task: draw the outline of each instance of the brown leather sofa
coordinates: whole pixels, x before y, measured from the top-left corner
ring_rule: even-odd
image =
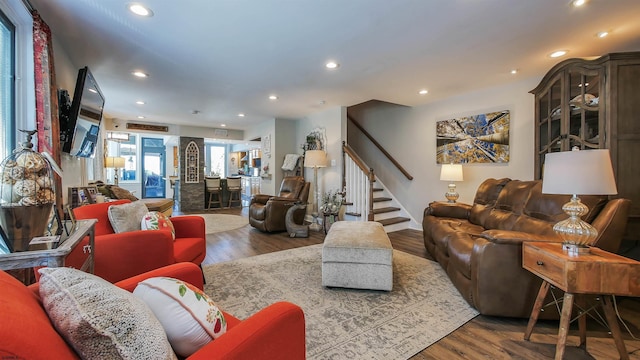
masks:
[[[433,202],[424,210],[423,227],[424,244],[427,250],[441,265],[453,283],[469,304],[485,315],[528,318],[542,280],[522,268],[522,241],[545,241],[562,242],[552,228],[555,223],[567,217],[561,206],[570,200],[568,195],[550,195],[541,193],[542,182],[505,179],[486,179],[477,190],[473,205],[457,203]],[[611,252],[617,252],[625,230],[630,203],[627,199],[609,199],[599,196],[580,196],[581,200],[591,209],[582,219],[592,224],[600,234],[593,245]],[[545,317],[557,317],[556,312],[548,311]]]
[[[308,200],[310,183],[305,181],[303,176],[292,176],[283,178],[280,189],[279,194],[276,196],[261,194],[254,195],[251,199],[249,207],[249,223],[255,228],[265,232],[275,232],[286,231],[285,219],[287,211],[296,203],[306,204]],[[298,224],[303,224],[306,211],[306,208],[302,208],[295,211],[293,215],[294,222]]]

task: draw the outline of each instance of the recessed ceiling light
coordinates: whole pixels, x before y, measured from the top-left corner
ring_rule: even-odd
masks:
[[[147,78],[149,75],[141,71],[133,71],[132,74],[137,77],[142,78]]]
[[[87,90],[93,93],[97,93],[97,89],[96,91],[94,88],[90,88]]]
[[[148,8],[141,4],[137,3],[131,3],[127,5],[129,10],[130,11],[135,14],[141,16],[149,17],[153,16],[153,12]]]
[[[421,90],[417,93],[421,95],[426,95],[428,92],[428,90],[424,89]]]
[[[517,69],[513,69],[509,72],[514,75],[518,73],[518,70]]]
[[[549,53],[549,57],[554,58],[560,57],[566,55],[568,51],[564,50],[557,50],[559,51],[555,51],[550,54]]]
[[[222,127],[226,127],[228,125],[224,124],[219,125]]]
[[[571,3],[571,5],[575,7],[579,7],[585,5],[587,1],[588,0],[573,0]]]
[[[330,69],[334,69],[339,67],[339,64],[333,61],[330,61],[325,64],[326,68]]]
[[[601,31],[603,32],[599,32],[595,35],[599,38],[603,38],[608,36],[609,34],[609,32],[607,31]]]
[[[138,100],[140,101],[136,101],[136,104],[140,105],[144,105],[146,103],[144,101]]]
[[[274,95],[269,95],[269,99],[272,100],[277,100],[278,98],[278,96]]]
[[[244,113],[240,113],[236,116],[241,117],[245,117],[245,114]]]
[[[138,119],[143,119],[146,117],[144,116],[137,116]]]

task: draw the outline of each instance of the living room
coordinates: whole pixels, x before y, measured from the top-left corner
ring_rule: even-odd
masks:
[[[327,167],[318,170],[317,188],[321,193],[342,188],[343,140],[353,146],[410,216],[409,229],[422,232],[423,211],[433,201],[443,201],[448,182],[440,180],[441,164],[437,162],[436,122],[503,110],[510,112],[509,162],[464,165],[464,180],[456,183],[460,202],[472,204],[479,185],[488,178],[536,179],[535,132],[536,108],[531,92],[554,65],[568,58],[598,57],[609,53],[640,51],[640,33],[633,21],[610,25],[603,20],[599,25],[611,31],[609,44],[602,42],[592,47],[575,45],[567,38],[549,31],[539,35],[549,43],[543,52],[538,45],[538,53],[528,53],[529,57],[541,58],[542,66],[532,70],[513,62],[516,58],[507,55],[526,51],[526,43],[500,54],[490,61],[479,44],[473,53],[443,52],[431,56],[449,58],[450,65],[439,70],[444,78],[450,78],[450,85],[437,87],[431,85],[431,73],[412,83],[396,84],[391,75],[378,77],[365,88],[388,87],[398,91],[411,92],[415,99],[407,101],[381,95],[375,91],[365,92],[355,101],[341,102],[329,94],[314,95],[313,102],[305,97],[306,106],[293,117],[282,111],[239,126],[232,139],[237,142],[271,136],[269,169],[275,176],[262,179],[262,193],[276,194],[283,177],[280,168],[286,154],[299,153],[307,135],[318,128],[326,130]],[[145,106],[127,105],[116,106],[114,99],[119,98],[117,87],[141,89],[135,80],[124,80],[118,75],[106,72],[107,62],[115,62],[124,74],[143,63],[136,56],[134,46],[119,33],[131,54],[130,58],[108,60],[110,42],[102,43],[92,50],[95,54],[89,57],[80,57],[81,50],[70,48],[68,44],[74,42],[81,48],[92,42],[61,28],[59,24],[70,20],[65,13],[66,7],[86,7],[94,10],[91,16],[108,18],[125,28],[143,28],[147,23],[138,24],[123,14],[114,15],[97,3],[70,4],[32,0],[31,4],[51,28],[56,89],[74,90],[78,69],[89,65],[107,98],[100,133],[124,132],[128,123],[168,126],[168,132],[139,131],[134,134],[160,138],[170,147],[179,144],[179,137],[215,139],[224,119],[229,133],[233,133],[237,112],[246,111],[245,118],[251,118],[250,111],[234,108],[223,118],[207,115],[208,110],[220,105],[217,92],[211,95],[212,104],[174,103],[175,112],[167,115],[152,108],[154,102],[167,102],[175,93],[185,91],[185,64],[166,59],[164,52],[158,56],[158,62],[173,62],[180,71],[172,76],[175,87],[155,96],[139,94],[147,99]],[[78,158],[61,153],[63,195],[68,187],[83,186],[90,180],[112,181],[97,160],[106,155],[100,145],[94,159]],[[540,16],[561,13],[558,19],[575,17],[570,22],[585,23],[584,18],[599,17],[610,21],[623,13],[637,13],[638,5],[632,1],[622,2],[607,10],[603,1],[592,0],[587,4],[594,7],[579,10],[548,3],[549,13],[535,13]],[[397,55],[405,60],[384,57],[379,66],[342,63],[329,77],[329,92],[340,93],[340,87],[349,88],[349,84],[335,75],[355,67],[369,68],[370,73],[384,73],[389,67],[401,67],[413,62],[408,55]],[[384,156],[353,129],[347,115],[358,121],[413,176],[412,180],[403,177]],[[17,127],[30,129],[36,128],[34,109],[22,112]],[[553,59],[547,57],[547,49],[566,48],[571,50],[565,57]],[[572,36],[588,31],[590,42],[602,41],[592,36],[596,29],[584,26],[576,29]],[[280,93],[279,103],[296,101],[295,90]],[[274,69],[267,67],[246,70],[258,79]],[[140,193],[141,184],[123,182],[122,186]],[[462,33],[449,32],[452,43],[470,34]],[[214,85],[192,79],[198,91]],[[624,241],[622,248],[627,249],[638,246],[635,240]],[[249,247],[253,236],[270,236],[250,232],[244,242]],[[306,168],[304,174],[307,181],[313,181],[313,169]],[[477,73],[479,86],[468,88],[465,82],[472,83]],[[155,19],[165,16],[160,8],[154,8]],[[258,96],[255,91],[243,89],[245,97]],[[486,68],[471,66],[475,56]],[[424,87],[429,87],[429,94],[419,95],[416,91]],[[77,23],[78,28],[90,27],[91,21]],[[430,63],[432,57],[423,57],[414,62]],[[23,135],[13,135],[13,144],[22,141]],[[161,76],[158,71],[149,71],[150,79]],[[388,41],[388,53],[395,52],[392,43]],[[102,24],[86,31],[101,31]],[[319,234],[313,233],[312,241],[320,241]],[[167,155],[167,167],[173,169],[173,164]],[[274,51],[265,45],[260,52]],[[116,6],[127,11],[125,2]],[[469,23],[458,19],[458,27]],[[467,72],[458,69],[466,66],[472,69]],[[494,35],[498,30],[490,31],[484,36]],[[145,88],[164,88],[156,84]],[[309,200],[312,205],[316,200],[311,196]],[[274,108],[280,106],[264,101]],[[310,73],[325,69],[306,70]],[[21,5],[19,0],[9,3]],[[245,209],[237,213],[247,215]],[[404,3],[409,8],[416,4]],[[303,87],[306,81],[298,80]],[[505,19],[508,24],[515,20]]]

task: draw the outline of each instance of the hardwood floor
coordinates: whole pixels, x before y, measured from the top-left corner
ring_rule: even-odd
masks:
[[[480,315],[444,338],[411,358],[415,360],[430,359],[553,359],[558,328],[558,321],[539,321],[529,342],[522,339],[528,319],[520,319],[493,317]],[[248,226],[227,232],[207,235],[207,255],[202,265],[204,265],[309,245],[323,243],[324,233],[310,231],[310,238],[290,238],[286,233],[266,234]],[[570,331],[565,354],[565,359],[618,359],[619,355],[612,339],[604,327],[589,319],[587,343],[587,352],[577,347],[578,341],[577,328]],[[403,230],[388,234],[394,248],[420,257],[431,259],[422,242],[422,232],[414,230]],[[618,298],[618,310],[636,338],[640,338],[640,298]],[[633,339],[623,327],[625,343],[630,359],[640,360],[640,339]],[[215,210],[211,212],[247,216],[248,208]]]

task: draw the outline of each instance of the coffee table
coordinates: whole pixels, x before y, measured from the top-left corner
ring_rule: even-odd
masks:
[[[89,236],[89,244],[82,250],[89,254],[86,260],[80,270],[93,273],[94,269],[93,252],[95,236],[95,227],[96,219],[90,219],[77,221],[70,230],[69,235],[61,235],[61,240],[57,243],[49,243],[45,244],[31,245],[27,251],[16,252],[7,254],[0,254],[0,269],[5,270],[23,269],[27,268],[43,266],[48,267],[64,267],[65,259],[69,254],[81,241],[85,236]]]

